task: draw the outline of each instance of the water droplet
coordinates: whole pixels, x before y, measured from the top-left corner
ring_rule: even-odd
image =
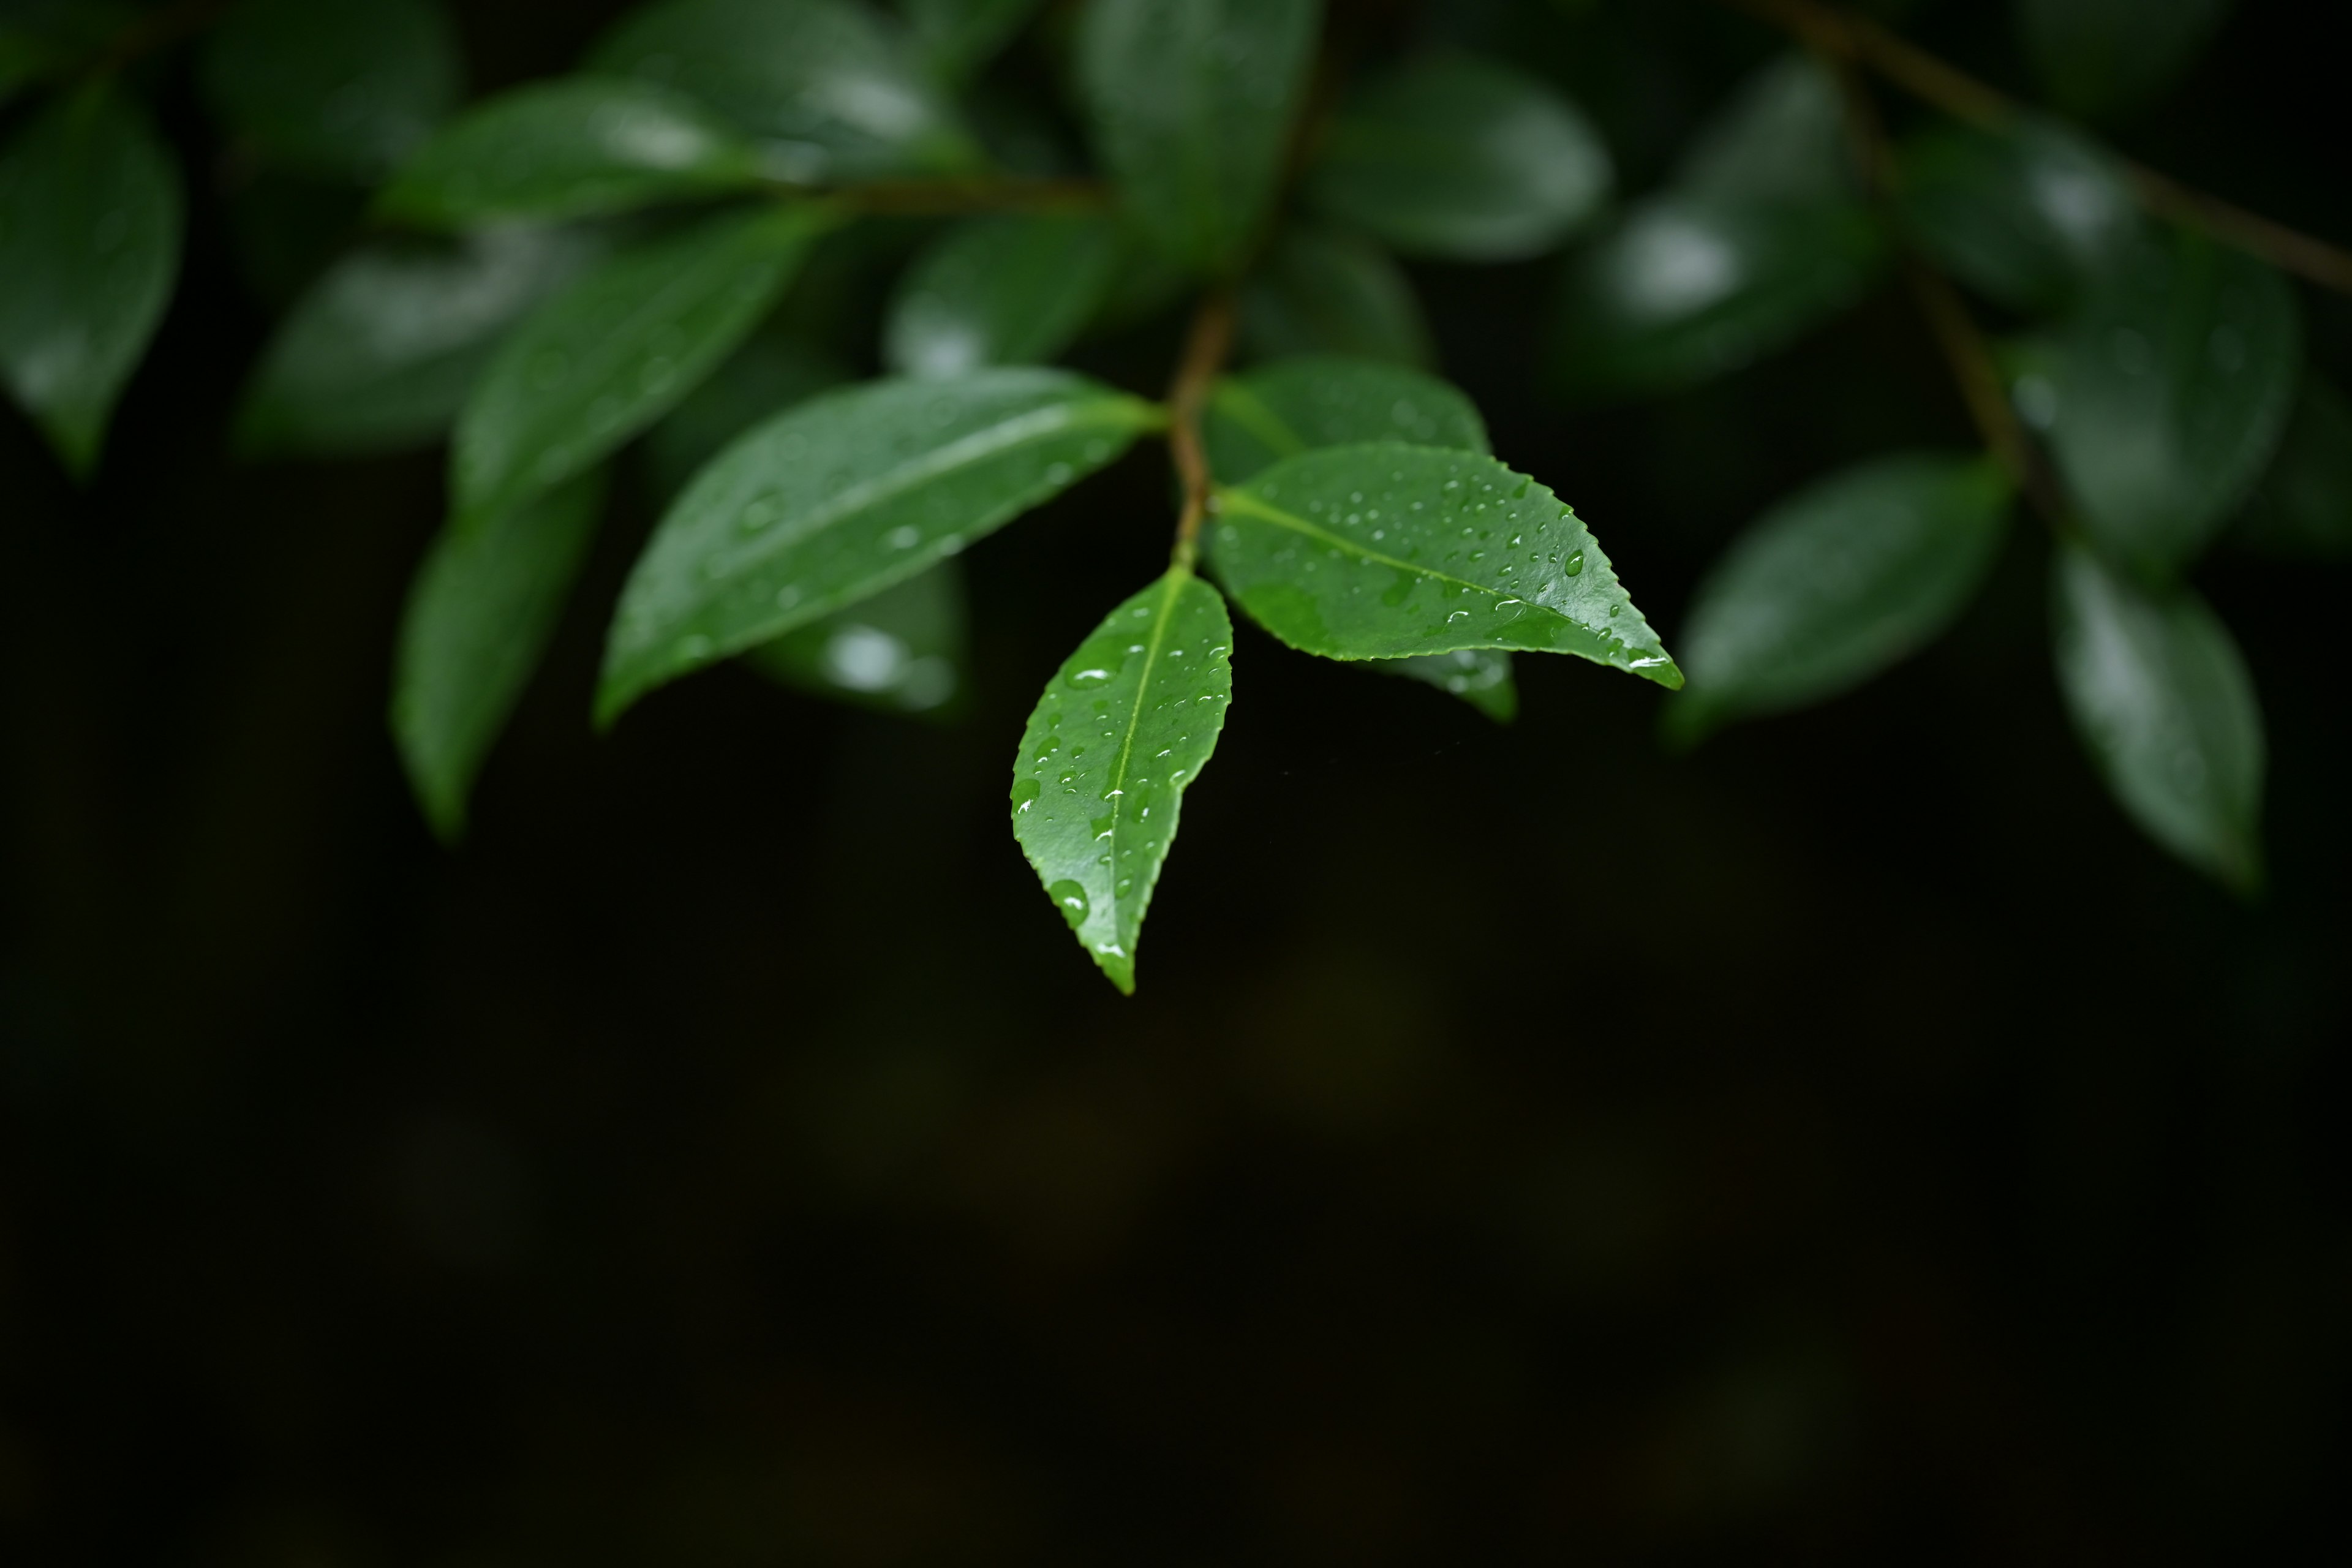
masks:
[[[1071,672],[1066,681],[1070,686],[1081,689],[1097,687],[1107,684],[1113,679],[1113,670],[1098,668],[1088,668]]]
[[[1573,577],[1580,574],[1584,564],[1584,554],[1580,550],[1571,553],[1563,565],[1563,572],[1567,576]]]
[[[1037,799],[1043,788],[1035,778],[1027,778],[1016,782],[1012,795],[1013,806],[1015,812],[1026,812]]]
[[[1052,884],[1048,889],[1049,895],[1062,910],[1068,924],[1074,930],[1083,924],[1090,911],[1090,904],[1084,888],[1076,881],[1064,880]]]

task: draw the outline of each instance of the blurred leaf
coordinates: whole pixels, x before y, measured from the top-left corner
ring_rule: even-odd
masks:
[[[378,206],[386,216],[428,226],[467,227],[503,221],[562,219],[622,212],[664,201],[685,200],[757,185],[761,169],[755,149],[687,96],[641,81],[576,78],[519,88],[477,105],[425,145],[382,195]]]
[[[1545,83],[1506,67],[1465,57],[1441,57],[1417,62],[1376,79],[1351,94],[1328,132],[1307,183],[1307,197],[1328,216],[1360,229],[1405,253],[1488,262],[1521,258],[1549,250],[1590,216],[1608,195],[1612,178],[1611,161],[1596,132],[1578,110]]]
[[[2283,559],[2352,559],[2352,404],[2336,386],[2312,372],[2306,374],[2276,455],[2238,521],[2238,537],[2253,549]]]
[[[467,529],[446,528],[423,565],[412,589],[400,634],[391,717],[403,760],[424,812],[441,838],[453,842],[463,831],[472,783],[542,657],[594,533],[605,489],[602,474],[593,472]]]
[[[2024,51],[2054,102],[2069,112],[2095,119],[2115,117],[2155,101],[2188,69],[2231,8],[2231,0],[2015,0],[2016,23]]]
[[[460,516],[500,511],[593,466],[677,404],[744,339],[778,297],[829,216],[812,207],[768,207],[721,215],[668,237],[606,259],[534,311],[505,342],[480,378],[459,417],[453,452],[453,493]]]
[[[1677,167],[1672,185],[1683,195],[1713,202],[1763,205],[1815,205],[1843,204],[1863,195],[1842,93],[1832,77],[1811,57],[1801,52],[1787,54],[1752,74],[1696,134]]]
[[[1083,946],[1122,993],[1132,994],[1140,928],[1179,823],[1181,797],[1212,755],[1231,700],[1231,623],[1218,593],[1180,565],[1113,612],[1063,665],[1035,706],[1022,741],[1011,795],[1013,832],[1051,898]]]
[[[1363,668],[1413,679],[1464,700],[1497,723],[1507,724],[1516,720],[1518,705],[1513,661],[1509,653],[1483,649],[1465,649],[1450,653],[1366,661]]]
[[[1051,362],[1074,341],[1093,317],[1111,282],[1119,254],[1119,236],[1109,219],[1089,214],[983,216],[957,226],[920,256],[901,280],[885,326],[884,361],[901,374],[933,377],[959,375],[985,365]]]
[[[99,52],[110,40],[136,20],[137,12],[119,0],[8,0],[0,5],[0,105],[5,105],[26,87]]]
[[[2294,294],[2275,271],[2242,254],[2185,233],[2169,247],[2155,247],[2098,289],[2051,344],[2047,426],[2053,452],[2091,535],[2112,555],[2153,574],[2176,570],[2198,555],[2257,477],[2274,448],[2294,399],[2302,357],[2300,318]]]
[[[746,431],[785,409],[852,379],[849,372],[830,356],[778,329],[772,321],[755,333],[668,415],[647,432],[639,458],[653,498],[663,508],[670,504],[701,468]]]
[[[2135,199],[2116,161],[2104,150],[2051,121],[2025,118],[1996,130],[1947,123],[1908,141],[1901,152],[1902,209],[1914,235],[1937,262],[1990,299],[2018,310],[2050,311],[2070,304],[2090,281],[2117,271],[2143,243],[2145,226]]]
[[[427,0],[367,0],[362,4],[298,0],[241,0],[209,39],[203,57],[203,83],[217,115],[278,161],[305,171],[368,183],[392,171],[451,111],[461,92],[462,66],[456,38],[439,6]]]
[[[966,658],[964,599],[961,573],[953,561],[943,561],[929,570],[861,600],[854,605],[751,649],[742,662],[780,682],[822,695],[895,713],[930,714],[949,710],[964,689]]]
[[[961,81],[977,73],[1003,48],[1039,9],[1041,0],[902,0],[923,58],[934,72],[949,81]]]
[[[1342,354],[1423,367],[1434,362],[1431,337],[1411,283],[1393,260],[1379,247],[1342,235],[1293,225],[1285,227],[1264,263],[1248,278],[1239,295],[1240,338],[1252,357],[1269,359],[1315,353]]]
[[[1822,700],[1864,682],[1937,637],[1973,599],[2000,553],[2013,489],[2005,476],[1987,459],[1909,454],[1878,459],[1816,483],[1770,510],[1736,542],[1697,592],[1680,645],[1691,686],[1669,711],[1669,722],[1684,738],[1694,738],[1730,718],[1783,710]]]
[[[1582,522],[1550,490],[1484,455],[1384,444],[1330,448],[1285,459],[1241,488],[1220,490],[1209,535],[1218,578],[1248,613],[1279,639],[1304,651],[1341,659],[1381,658],[1485,648],[1570,653],[1633,672],[1674,689],[1683,680]]]
[[[600,72],[644,79],[688,92],[768,143],[771,164],[782,176],[808,183],[955,169],[971,163],[974,149],[943,99],[917,65],[912,43],[898,26],[847,0],[666,0],[625,18],[594,52],[591,64]]]
[[[1291,128],[1311,67],[1321,10],[1319,0],[1092,0],[1083,16],[1078,72],[1101,156],[1135,217],[1168,254],[1198,273],[1226,271],[1256,238],[1276,189]]]
[[[1137,436],[1163,423],[1159,407],[1066,372],[1006,366],[955,381],[884,381],[829,394],[771,419],[737,441],[698,477],[663,519],[632,574],[612,631],[597,711],[607,723],[649,689],[783,633],[902,580],[949,556],[1116,458]]]
[[[1383,363],[1331,356],[1307,356],[1285,361],[1217,383],[1202,426],[1211,468],[1222,484],[1242,484],[1276,461],[1315,448],[1385,441],[1486,453],[1489,447],[1485,426],[1473,403],[1456,388],[1433,377]]]
[[[180,260],[183,201],[175,170],[137,108],[102,86],[61,98],[22,131],[0,156],[0,370],[16,397],[41,426],[67,468],[79,477],[93,468],[115,405],[142,357],[170,298]]]
[[[2242,891],[2256,887],[2262,875],[2258,825],[2266,757],[2261,714],[2250,679],[2229,631],[2194,593],[2183,586],[2152,593],[2077,548],[2066,547],[2056,559],[2053,603],[2057,673],[2077,728],[2119,802],[2139,826],[2173,854]]]

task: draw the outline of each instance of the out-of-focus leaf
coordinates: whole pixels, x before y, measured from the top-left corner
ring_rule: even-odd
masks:
[[[2057,671],[2076,727],[2118,801],[2139,826],[2170,852],[2234,888],[2250,891],[2261,878],[2259,821],[2266,754],[2260,709],[2242,657],[2227,629],[2198,596],[2183,585],[2152,593],[2078,548],[2065,547],[2056,561],[2053,602]]]
[[[1213,390],[1202,428],[1211,467],[1220,483],[1243,484],[1276,461],[1316,448],[1384,441],[1486,453],[1490,449],[1483,421],[1470,400],[1453,385],[1420,373],[1380,362],[1331,356],[1303,356],[1220,381]]]
[[[1545,83],[1506,67],[1468,58],[1441,57],[1417,62],[1369,83],[1351,96],[1328,132],[1307,184],[1307,195],[1327,216],[1372,235],[1403,253],[1494,262],[1537,255],[1558,244],[1593,213],[1609,194],[1612,163],[1597,133],[1578,110]]]
[[[502,344],[461,412],[453,453],[453,493],[460,516],[500,511],[593,466],[673,407],[738,346],[770,308],[830,217],[811,207],[779,207],[721,215],[677,234],[602,262],[532,313]]]
[[[1120,992],[1132,994],[1141,925],[1178,826],[1181,797],[1211,757],[1231,700],[1231,623],[1217,592],[1180,566],[1113,612],[1058,670],[1031,716],[1014,766],[1011,800],[1014,836],[1077,939]]]
[[[1518,703],[1512,655],[1496,650],[1467,649],[1451,653],[1367,661],[1362,668],[1418,680],[1461,699],[1497,723],[1509,724],[1517,717]]]
[[[4,105],[29,84],[98,54],[109,41],[136,21],[137,12],[121,0],[10,0],[0,5],[0,105]]]
[[[430,823],[446,841],[460,835],[474,779],[543,655],[594,533],[604,495],[603,476],[593,472],[470,529],[446,528],[427,558],[412,589],[400,636],[391,713],[393,730],[415,792]]]
[[[2293,293],[2275,271],[2251,258],[2185,233],[2168,248],[2152,248],[2098,289],[2050,345],[2048,428],[2053,452],[2090,533],[2109,554],[2153,574],[2174,571],[2198,555],[2262,471],[2273,450],[2295,395],[2302,354],[2299,312]]]
[[[1788,54],[1754,73],[1699,130],[1678,164],[1672,184],[1682,195],[1712,202],[1762,205],[1814,205],[1849,202],[1862,194],[1843,96],[1834,79],[1815,59],[1801,52]]]
[[[1284,231],[1263,265],[1252,274],[1240,292],[1238,312],[1242,344],[1253,358],[1266,359],[1320,353],[1378,359],[1415,367],[1433,363],[1433,341],[1410,282],[1392,258],[1376,246],[1339,234],[1292,226]]]
[[[960,81],[975,74],[1000,52],[1039,8],[1040,0],[902,0],[922,58],[934,72],[949,81]]]
[[[1675,728],[1693,739],[1728,718],[1785,710],[1831,697],[1869,679],[1939,636],[1972,600],[1998,555],[2005,532],[2012,487],[1987,459],[1911,454],[1879,459],[1815,484],[1775,508],[1738,540],[1698,592],[1679,646],[1691,685],[1669,711]]]
[[[387,216],[428,226],[467,227],[499,222],[562,219],[622,212],[660,202],[711,195],[755,185],[761,175],[760,158],[751,145],[689,97],[641,81],[583,77],[519,88],[473,108],[425,143],[383,195],[379,205]]]
[[[1996,301],[2020,310],[2050,311],[2068,305],[2086,285],[2123,266],[2147,237],[2138,207],[2115,161],[2103,150],[2052,121],[2023,118],[1998,129],[1943,124],[1908,142],[1900,154],[1902,208],[1914,235],[1941,266]]]
[[[367,183],[396,167],[454,107],[461,91],[462,67],[455,36],[439,6],[425,0],[241,0],[209,39],[203,59],[203,83],[217,114],[272,157],[295,168]]]
[[[775,417],[741,437],[698,477],[666,515],[632,574],[611,634],[598,706],[606,723],[648,689],[851,604],[948,557],[1116,458],[1139,434],[1165,422],[1160,407],[1065,371],[1003,366],[954,381],[890,380],[828,394]]]
[[[743,433],[790,407],[852,379],[848,371],[830,356],[770,323],[749,339],[671,413],[647,431],[639,457],[653,499],[665,508],[679,495],[697,472]]]
[[[950,560],[844,609],[760,646],[742,655],[744,664],[782,683],[822,695],[897,714],[938,714],[953,706],[965,684],[965,616],[961,572]]]
[[[1304,651],[1345,660],[1486,649],[1570,653],[1677,689],[1683,679],[1584,525],[1549,489],[1481,454],[1384,444],[1316,450],[1276,464],[1244,487],[1220,490],[1208,535],[1219,580],[1249,614],[1279,639]]]
[[[1168,254],[1199,273],[1220,273],[1232,266],[1257,237],[1275,190],[1291,128],[1311,65],[1321,9],[1319,0],[1092,0],[1083,16],[1078,70],[1102,162],[1113,172],[1130,212]]]
[[[2237,536],[2252,549],[2286,559],[2352,559],[2352,401],[2315,374],[2306,374],[2277,453],[2238,521]]]
[[[1119,254],[1119,236],[1110,221],[1094,214],[992,216],[971,220],[948,232],[909,268],[893,301],[885,329],[884,358],[892,371],[933,377],[960,375],[986,365],[1049,362],[1069,345],[1091,320],[1109,286]]]
[[[182,198],[168,155],[134,106],[103,87],[63,98],[24,130],[0,157],[0,369],[14,395],[40,425],[68,468],[79,476],[93,468],[117,400],[142,356],[169,300],[181,253]]]
[[[767,143],[771,165],[783,177],[810,182],[955,169],[971,163],[975,149],[936,88],[917,63],[912,43],[898,26],[848,0],[665,0],[625,19],[594,53],[591,65],[599,71],[646,80],[688,92]]]
[[[2228,13],[2232,0],[2014,0],[2018,32],[2026,54],[2053,99],[2068,112],[2092,118],[2112,118],[2158,100],[2190,65]]]

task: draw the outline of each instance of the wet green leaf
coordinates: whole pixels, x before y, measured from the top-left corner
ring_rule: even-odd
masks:
[[[1078,70],[1102,162],[1113,172],[1129,211],[1167,253],[1199,273],[1220,273],[1235,263],[1258,235],[1275,191],[1288,138],[1311,65],[1320,15],[1319,0],[1093,0],[1083,16]]]
[[[2106,152],[2054,122],[2022,118],[1997,130],[1957,124],[1941,125],[1906,142],[1900,158],[1902,209],[1914,236],[1940,266],[2000,304],[2022,311],[2051,311],[2070,304],[2088,284],[2122,268],[2145,240],[2146,225],[2119,166]]]
[[[603,476],[593,472],[469,529],[445,529],[415,580],[401,630],[391,713],[392,726],[415,792],[429,821],[446,841],[460,836],[474,779],[538,666],[593,539],[604,496]]]
[[[474,107],[424,145],[383,195],[378,205],[389,216],[429,226],[465,227],[522,220],[553,220],[623,212],[661,202],[711,195],[757,185],[762,171],[753,146],[688,96],[646,83],[615,79],[575,78],[520,88]]]
[[[459,100],[463,74],[457,39],[439,6],[425,0],[383,0],[335,4],[314,0],[241,0],[208,41],[203,59],[203,83],[217,114],[276,161],[312,173],[371,183],[391,171],[431,133]]]
[[[2056,561],[2053,602],[2057,670],[2076,727],[2118,801],[2141,827],[2173,854],[2231,886],[2249,891],[2261,880],[2259,820],[2266,756],[2261,713],[2244,662],[2227,629],[2196,594],[2183,586],[2151,592],[2077,548],[2064,548]]]
[[[2193,63],[2231,7],[2231,0],[2014,0],[2018,32],[2026,54],[2053,100],[2069,112],[2093,118],[2112,118],[2155,101]]]
[[[1518,705],[1512,658],[1508,653],[1486,649],[1465,649],[1450,653],[1366,661],[1364,668],[1412,679],[1460,698],[1498,723],[1508,724],[1516,718]]]
[[[1869,679],[1939,636],[1972,600],[1993,564],[2005,534],[2012,486],[1987,459],[1908,454],[1876,460],[1819,482],[1776,507],[1738,539],[1699,589],[1679,645],[1690,688],[1669,710],[1674,728],[1692,739],[1729,718],[1783,710],[1822,700]]]
[[[2258,552],[2285,559],[2352,559],[2352,401],[2315,374],[2306,374],[2294,408],[2273,461],[2238,522],[2238,538]]]
[[[953,381],[888,380],[825,395],[764,423],[732,445],[689,486],[657,527],[625,592],[608,648],[598,713],[606,723],[650,688],[772,638],[926,569],[1108,463],[1164,417],[1158,406],[1063,371],[1006,366]]]
[[[772,321],[751,337],[673,411],[647,432],[639,457],[653,500],[666,508],[701,468],[747,430],[786,409],[852,379],[850,373],[837,361],[781,329]]]
[[[1218,382],[1202,426],[1212,469],[1221,483],[1242,484],[1276,461],[1315,448],[1383,441],[1483,452],[1490,450],[1483,421],[1469,399],[1453,385],[1427,375],[1381,362],[1333,356],[1303,356]]]
[[[1314,353],[1342,354],[1423,367],[1434,362],[1432,338],[1409,279],[1386,251],[1351,237],[1293,225],[1286,227],[1263,264],[1247,279],[1237,300],[1241,342],[1252,358],[1271,359]]]
[[[15,396],[42,427],[68,468],[79,476],[93,468],[117,400],[142,355],[169,300],[181,255],[182,197],[170,159],[133,105],[102,87],[61,99],[21,132],[0,157],[0,371]]]
[[[1444,56],[1417,62],[1373,80],[1351,94],[1327,132],[1307,186],[1309,199],[1328,216],[1360,229],[1407,254],[1494,261],[1521,258],[1552,248],[1591,215],[1608,195],[1613,174],[1606,149],[1581,113],[1547,84],[1511,68],[1475,58]]]
[[[1122,992],[1132,994],[1140,929],[1177,828],[1182,795],[1212,755],[1231,700],[1231,623],[1218,593],[1181,566],[1113,612],[1057,671],[1030,718],[1014,766],[1012,800],[1013,831],[1050,897],[1090,956]]]
[[[1314,451],[1275,465],[1241,488],[1220,490],[1208,537],[1218,578],[1248,613],[1283,642],[1305,651],[1342,659],[1382,658],[1481,648],[1570,653],[1624,669],[1673,689],[1683,679],[1582,522],[1549,489],[1482,454],[1376,444]]]
[[[1119,235],[1110,220],[1092,214],[993,216],[956,226],[917,259],[904,278],[891,306],[885,331],[885,361],[894,372],[920,376],[956,376],[987,365],[1049,362],[1068,346],[1093,318],[1110,284],[1119,254]]]
[[[1040,7],[1040,0],[903,0],[922,58],[937,76],[957,82],[976,74],[1007,45]]]
[[[460,515],[499,511],[593,465],[677,405],[740,342],[770,308],[829,218],[815,209],[786,206],[727,214],[603,262],[537,310],[503,342],[461,413],[453,450],[453,492]]]
[[[778,681],[805,690],[889,712],[915,715],[941,713],[954,706],[965,685],[965,616],[961,574],[950,560],[845,608],[753,648],[742,655],[743,663]]]

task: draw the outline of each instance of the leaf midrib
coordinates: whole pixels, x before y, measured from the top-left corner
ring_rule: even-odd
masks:
[[[1528,597],[1462,578],[1375,551],[1274,507],[1245,491],[1228,489],[1220,493],[1223,505],[1331,544],[1371,563],[1418,574],[1437,582],[1454,584],[1499,600],[1523,604],[1580,626],[1572,617]]]
[[[1110,832],[1111,908],[1113,936],[1125,958],[1133,962],[1121,929],[1120,914],[1125,901],[1117,889],[1120,874],[1119,835],[1125,787],[1135,739],[1158,659],[1164,646],[1175,606],[1192,576],[1181,568],[1174,568],[1163,578],[1163,603],[1147,644],[1145,662],[1111,779],[1112,823]]]

